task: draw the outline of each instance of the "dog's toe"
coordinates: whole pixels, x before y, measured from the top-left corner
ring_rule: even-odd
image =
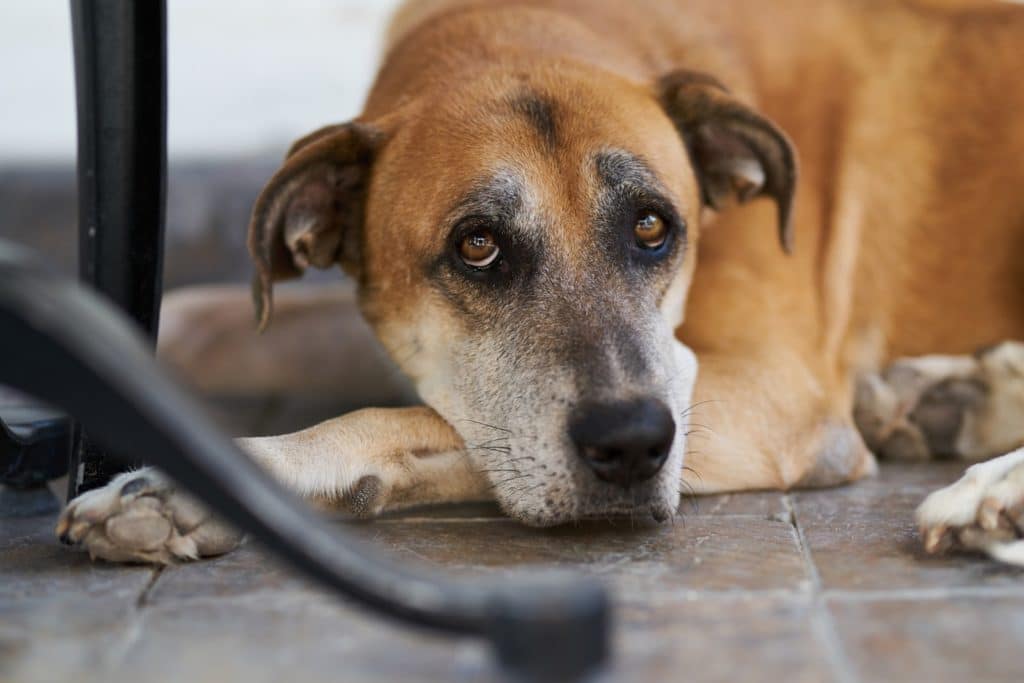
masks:
[[[105,486],[88,492],[70,502],[59,519],[56,532],[64,543],[84,545],[92,557],[115,562],[169,563],[176,561],[221,554],[237,547],[241,540],[241,534],[214,519],[189,497],[178,491],[171,482],[154,470],[147,469],[120,475]]]
[[[927,553],[936,553],[956,548],[981,551],[1001,561],[1024,565],[1024,497],[1024,449],[991,461],[972,466],[960,480],[929,495],[917,510],[916,516]]]
[[[894,384],[877,374],[869,373],[858,378],[855,394],[854,409],[854,418],[857,428],[868,447],[873,452],[888,459],[910,461],[926,460],[931,458],[927,440],[919,426],[909,419],[907,412],[909,406],[914,404],[905,395],[905,388],[898,383]]]

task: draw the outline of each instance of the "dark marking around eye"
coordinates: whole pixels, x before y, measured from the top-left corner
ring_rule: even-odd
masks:
[[[511,101],[511,109],[518,115],[524,118],[541,139],[547,148],[551,150],[558,146],[558,130],[555,114],[555,104],[551,99],[533,92],[527,92],[514,97]]]
[[[450,213],[457,217],[452,223],[458,222],[458,218],[469,216],[479,216],[488,217],[497,222],[512,223],[522,204],[520,184],[516,178],[507,174],[499,174],[494,177],[475,182],[455,205]]]
[[[642,159],[623,151],[606,151],[596,155],[594,160],[598,176],[607,187],[614,188],[627,184],[640,185],[648,185],[660,188],[660,183],[656,180],[656,175]]]
[[[493,175],[476,180],[451,208],[445,221],[448,227],[446,240],[434,256],[424,263],[426,273],[440,292],[467,318],[478,324],[487,324],[495,315],[494,301],[505,307],[513,301],[530,297],[533,270],[543,258],[543,246],[530,231],[519,231],[522,220],[522,181],[513,171],[499,169]],[[485,269],[474,268],[461,257],[460,246],[465,239],[479,232],[487,232],[499,247],[501,256],[493,266]]]

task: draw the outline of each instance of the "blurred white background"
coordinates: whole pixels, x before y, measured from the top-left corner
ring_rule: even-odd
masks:
[[[175,160],[281,153],[291,139],[327,123],[341,121],[358,114],[377,65],[386,23],[399,0],[168,0],[169,79],[169,154]],[[0,165],[73,161],[75,151],[74,89],[68,0],[1,0],[0,5]]]

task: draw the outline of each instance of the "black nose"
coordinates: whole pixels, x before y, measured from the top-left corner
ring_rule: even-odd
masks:
[[[625,402],[583,404],[577,409],[570,420],[569,431],[581,457],[600,479],[626,487],[650,478],[661,469],[670,452],[675,432],[675,423],[669,410],[661,401],[647,398]]]

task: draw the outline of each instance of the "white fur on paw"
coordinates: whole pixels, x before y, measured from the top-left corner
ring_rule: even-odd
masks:
[[[930,494],[917,509],[916,518],[923,537],[926,551],[933,554],[955,547],[982,551],[1001,561],[1024,566],[1024,461],[1024,448],[1004,456],[970,467],[962,478],[953,484]]]
[[[84,545],[92,557],[115,562],[168,563],[225,553],[237,547],[242,535],[214,519],[191,498],[177,491],[173,483],[152,468],[118,475],[105,486],[86,492],[70,502],[59,518],[56,533],[65,542]]]

